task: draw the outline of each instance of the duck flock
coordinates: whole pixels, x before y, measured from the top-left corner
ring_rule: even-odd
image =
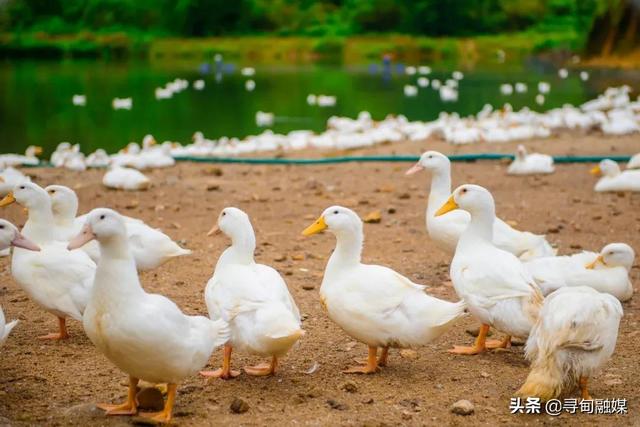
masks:
[[[302,233],[306,237],[327,231],[336,237],[336,246],[327,263],[320,289],[320,302],[327,316],[347,334],[369,348],[365,363],[344,370],[348,374],[373,374],[390,363],[389,349],[423,346],[436,340],[465,316],[472,316],[480,325],[477,338],[471,346],[455,346],[449,351],[462,357],[511,346],[511,337],[526,339],[525,357],[531,362],[530,372],[516,395],[547,400],[579,390],[581,399],[590,399],[588,381],[613,355],[623,310],[621,302],[632,298],[633,288],[629,274],[635,258],[634,250],[626,243],[611,242],[598,251],[559,256],[544,236],[517,229],[495,216],[495,200],[487,188],[466,183],[452,190],[451,164],[446,155],[428,150],[405,174],[431,173],[431,186],[426,213],[426,229],[432,243],[451,256],[450,275],[458,301],[446,301],[430,295],[426,288],[386,266],[362,263],[363,222],[353,210],[340,206],[327,207]],[[167,396],[163,411],[139,414],[159,422],[170,422],[178,384],[191,375],[228,380],[242,374],[232,368],[232,351],[265,357],[266,363],[243,368],[246,375],[262,376],[274,375],[283,356],[301,339],[314,339],[305,336],[299,310],[283,278],[274,268],[255,262],[256,237],[249,216],[237,207],[225,207],[208,235],[223,233],[231,242],[219,257],[204,294],[209,317],[185,315],[173,301],[161,295],[146,293],[140,282],[138,274],[190,253],[160,231],[138,220],[101,206],[78,217],[78,196],[68,187],[54,184],[44,188],[24,179],[11,188],[0,202],[0,208],[16,203],[26,209],[28,218],[21,231],[6,220],[0,220],[0,250],[12,247],[10,275],[35,305],[56,317],[59,330],[39,338],[57,340],[69,339],[66,323],[69,318],[82,322],[85,333],[98,350],[129,377],[129,391],[125,403],[97,405],[108,415],[138,415],[136,392],[139,381],[167,385]],[[218,347],[224,355],[221,368],[211,371],[202,371]],[[0,309],[0,336],[4,342],[17,322],[6,323]],[[490,327],[504,334],[502,340],[487,340]],[[606,175],[611,164],[605,161],[593,169]],[[539,162],[547,169],[552,167],[543,156]],[[121,158],[138,154],[123,152]]]

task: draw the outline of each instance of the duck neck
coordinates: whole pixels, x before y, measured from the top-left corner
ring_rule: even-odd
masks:
[[[440,169],[434,170],[432,176],[427,210],[429,215],[433,215],[444,203],[451,193],[451,179],[450,168],[445,169]]]
[[[338,266],[344,267],[345,266],[356,265],[360,263],[364,237],[361,224],[359,224],[359,228],[352,230],[342,230],[335,233],[337,241],[336,247],[329,261],[328,268],[332,268]]]
[[[231,237],[232,245],[225,250],[218,261],[217,266],[223,266],[229,264],[254,264],[254,254],[256,246],[256,240],[253,228],[234,233]]]
[[[133,296],[144,293],[144,291],[140,284],[135,261],[130,251],[126,236],[115,236],[100,241],[100,258],[98,262],[93,290],[92,298],[103,302],[107,301],[111,301],[116,303],[126,301]]]
[[[69,227],[73,225],[77,213],[77,209],[66,209],[58,208],[53,210],[53,214],[56,225],[64,227]]]
[[[54,219],[49,200],[44,200],[35,206],[28,208],[28,218],[23,229],[23,234],[37,243],[43,244],[54,240],[54,230],[52,226],[54,223]]]
[[[495,208],[484,207],[484,209],[472,212],[471,212],[471,219],[469,225],[460,238],[461,242],[471,242],[475,244],[480,241],[492,244],[491,243],[493,239],[493,226],[495,219]]]

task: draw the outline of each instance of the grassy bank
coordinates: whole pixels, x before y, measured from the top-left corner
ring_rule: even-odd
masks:
[[[209,61],[216,54],[221,54],[230,59],[262,64],[277,63],[307,63],[319,61],[350,64],[378,61],[385,54],[390,54],[396,59],[414,63],[440,61],[470,65],[486,63],[499,63],[497,51],[502,50],[509,59],[520,59],[529,55],[552,51],[575,51],[581,47],[579,37],[574,32],[548,33],[531,32],[462,38],[435,38],[398,35],[339,37],[283,37],[261,36],[197,38],[169,38],[143,34],[119,33],[103,34],[83,32],[73,35],[54,36],[44,33],[0,34],[0,57],[68,58],[91,57],[111,59],[144,58],[154,61],[171,60]]]

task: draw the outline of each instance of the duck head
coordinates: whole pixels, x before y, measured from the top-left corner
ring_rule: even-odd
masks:
[[[0,201],[0,207],[4,207],[16,202],[28,210],[39,208],[48,209],[50,208],[50,202],[46,191],[35,183],[29,182],[23,182],[15,187],[13,191],[8,194]]]
[[[87,220],[80,233],[69,242],[68,249],[71,250],[78,249],[94,239],[102,243],[107,243],[115,239],[121,238],[126,239],[126,228],[125,223],[121,215],[113,210],[105,208],[98,208],[91,211],[87,216]]]
[[[42,154],[43,152],[43,148],[39,146],[35,146],[31,145],[26,149],[25,154],[28,157],[36,157]]]
[[[460,186],[453,192],[449,198],[435,214],[435,216],[440,216],[456,209],[461,209],[469,212],[473,216],[476,214],[491,212],[495,211],[495,203],[493,197],[489,191],[481,186],[470,184],[465,184]]]
[[[420,158],[416,164],[406,171],[405,175],[411,175],[422,170],[427,170],[431,172],[445,170],[450,168],[450,161],[447,156],[439,152],[435,151],[428,151],[423,153]]]
[[[527,155],[527,151],[525,147],[525,146],[520,144],[519,146],[518,144],[517,150],[515,155],[517,159],[522,160],[524,160],[525,159]]]
[[[4,250],[10,246],[17,247],[33,251],[40,251],[40,247],[22,235],[16,227],[11,223],[3,219],[0,219],[0,249]]]
[[[208,232],[208,236],[210,236],[222,233],[229,237],[233,240],[239,237],[249,229],[253,231],[248,215],[243,211],[234,207],[225,207],[220,213],[218,217],[217,224]]]
[[[75,218],[78,208],[78,198],[75,192],[71,188],[60,185],[50,185],[44,189],[48,193],[51,200],[52,210],[56,216],[59,216],[63,218]]]
[[[319,218],[302,232],[303,235],[308,236],[321,232],[326,229],[336,235],[358,233],[362,233],[362,221],[358,215],[353,211],[347,208],[340,206],[333,206],[326,209]]]
[[[628,271],[630,270],[633,264],[635,256],[635,252],[629,245],[622,243],[612,243],[605,246],[595,260],[585,266],[588,269],[594,269],[599,263],[607,267],[615,267],[622,266]]]
[[[620,169],[618,164],[614,161],[610,159],[604,159],[596,166],[590,170],[590,173],[596,176],[600,176],[602,175],[608,177],[613,177],[620,174]]]

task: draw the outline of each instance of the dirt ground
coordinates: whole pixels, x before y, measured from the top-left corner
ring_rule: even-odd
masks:
[[[52,169],[27,170],[41,186],[59,182],[78,190],[82,213],[96,207],[108,206],[160,228],[193,251],[193,255],[172,261],[154,271],[141,274],[145,290],[169,296],[188,314],[206,314],[203,292],[218,256],[229,243],[226,238],[205,236],[224,206],[236,206],[249,213],[257,233],[256,261],[275,266],[284,276],[303,314],[306,334],[283,362],[274,378],[254,378],[243,375],[233,380],[208,383],[195,375],[180,385],[174,421],[178,425],[437,425],[498,424],[639,425],[640,378],[635,371],[640,365],[640,301],[637,296],[625,304],[617,348],[610,362],[590,384],[594,398],[628,398],[629,415],[510,415],[509,399],[523,382],[529,369],[521,346],[471,357],[450,355],[445,351],[454,344],[469,344],[474,339],[465,331],[478,325],[468,316],[435,342],[402,357],[396,349],[390,353],[390,366],[373,376],[344,375],[340,371],[366,355],[365,345],[355,342],[327,318],[320,306],[318,292],[325,264],[336,242],[330,233],[304,238],[300,232],[329,205],[340,204],[353,208],[363,216],[374,210],[382,210],[382,222],[365,226],[364,262],[388,265],[417,282],[430,285],[429,294],[449,300],[458,300],[447,277],[450,258],[431,243],[423,225],[429,177],[424,173],[405,178],[404,172],[411,164],[365,163],[313,166],[271,166],[180,164],[173,168],[148,172],[154,183],[151,191],[132,193],[109,191],[101,186],[102,171],[74,172]],[[124,400],[126,377],[93,347],[78,322],[70,321],[71,339],[66,342],[41,342],[35,337],[56,329],[56,319],[34,305],[11,278],[8,257],[0,259],[0,302],[8,319],[22,319],[0,352],[0,415],[11,425],[130,425],[127,417],[105,418],[91,403]],[[588,174],[589,164],[558,165],[555,174],[543,177],[506,177],[503,162],[454,163],[454,185],[469,182],[489,187],[496,199],[498,215],[517,224],[518,228],[546,234],[563,255],[583,249],[598,250],[606,243],[622,240],[640,251],[640,195],[595,194],[595,179]],[[601,136],[566,133],[550,140],[529,142],[531,149],[556,154],[628,154],[640,151],[640,137],[605,138]],[[438,140],[361,149],[353,154],[382,153],[417,154],[428,148],[447,152],[514,152],[516,144],[453,147]],[[476,412],[468,418],[450,413],[451,404],[464,398],[474,403]],[[26,215],[15,205],[0,211],[0,216],[22,225]],[[243,398],[249,406],[247,413],[235,414],[229,410],[233,398]],[[235,353],[232,362],[235,368],[259,362],[255,357]],[[638,259],[631,273],[636,289],[640,279]],[[210,359],[210,368],[221,364],[221,350]],[[305,373],[317,365],[315,372]]]

